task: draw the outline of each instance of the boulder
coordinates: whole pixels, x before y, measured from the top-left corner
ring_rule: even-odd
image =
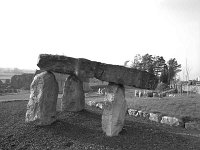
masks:
[[[157,92],[153,92],[153,97],[159,97],[159,94]]]
[[[71,75],[66,79],[63,90],[63,94],[62,98],[61,107],[62,111],[75,111],[75,112],[83,110],[85,106],[85,97],[83,89],[83,83],[77,76],[73,75]]]
[[[103,109],[103,103],[97,103],[96,106],[98,108]]]
[[[78,59],[70,57],[55,55],[42,54],[39,56],[38,67],[42,70],[48,70],[60,73],[69,74],[74,74],[79,77],[82,81],[86,81],[88,78],[92,78],[94,77],[102,81],[113,82],[117,84],[120,84],[132,86],[140,88],[153,89],[157,86],[158,80],[156,76],[150,73],[132,68],[128,68],[123,66],[107,64],[88,60],[86,59],[80,58]]]
[[[190,121],[185,123],[185,128],[188,129],[196,130],[200,130],[200,121]]]
[[[158,112],[153,112],[155,113],[150,113],[149,116],[149,120],[154,121],[160,123],[161,120],[163,115],[162,114]]]
[[[88,100],[87,105],[92,106],[96,106],[96,102],[94,101],[89,101]]]
[[[144,111],[143,112],[143,117],[145,118],[149,118],[150,114],[148,112]]]
[[[132,109],[128,109],[128,114],[133,116],[137,116],[138,114],[138,110]]]
[[[138,111],[138,116],[141,117],[143,117],[143,111],[141,110]]]
[[[30,97],[29,101],[27,105],[27,109],[25,121],[28,123],[29,122],[33,122],[38,125],[48,125],[52,123],[56,120],[56,109],[58,93],[58,84],[53,73],[49,72],[44,72],[35,76],[31,84],[30,91]]]
[[[109,84],[106,90],[107,90],[105,97],[106,102],[104,108],[102,118],[102,128],[104,132],[105,132],[107,136],[117,136],[122,129],[124,125],[125,116],[127,111],[127,104],[125,98],[125,90],[123,86],[122,85],[118,85],[111,83],[109,83]]]
[[[161,123],[170,125],[171,126],[180,126],[182,123],[178,118],[174,117],[167,116],[163,116],[161,122]]]

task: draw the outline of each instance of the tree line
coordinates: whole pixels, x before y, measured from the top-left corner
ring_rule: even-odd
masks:
[[[143,55],[143,56],[139,54],[135,55],[134,60],[132,61],[125,61],[124,66],[128,66],[128,63],[132,62],[131,63],[129,66],[129,67],[144,71],[146,71],[155,75],[158,77],[159,81],[165,83],[169,85],[171,83],[169,82],[175,79],[177,73],[181,71],[181,64],[178,64],[177,60],[174,58],[169,59],[166,63],[165,58],[164,60],[163,56],[154,56],[147,53],[148,54]]]

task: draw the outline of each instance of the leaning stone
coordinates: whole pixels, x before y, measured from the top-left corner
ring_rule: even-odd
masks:
[[[180,126],[182,124],[180,120],[178,118],[174,117],[167,116],[163,116],[161,122],[161,123],[170,125],[171,126]]]
[[[186,122],[185,125],[186,130],[187,129],[191,129],[200,130],[200,121],[189,121],[191,122]]]
[[[157,112],[158,113],[150,113],[149,116],[149,120],[157,122],[160,122],[162,118],[163,115],[162,114]]]
[[[122,129],[124,125],[125,116],[127,111],[127,104],[125,98],[125,90],[123,86],[109,83],[105,97],[106,97],[105,99],[107,102],[105,104],[102,117],[102,128],[104,132],[105,132],[107,136],[117,136]]]
[[[44,72],[35,76],[31,84],[30,89],[30,97],[29,101],[27,105],[27,109],[25,121],[28,123],[29,122],[33,122],[38,125],[48,125],[52,123],[56,120],[56,109],[58,93],[58,84],[53,73],[49,72]]]
[[[75,112],[83,110],[85,106],[85,97],[83,89],[83,82],[76,77],[75,75],[71,75],[66,79],[63,90],[63,93],[61,107],[62,111],[75,111]]]

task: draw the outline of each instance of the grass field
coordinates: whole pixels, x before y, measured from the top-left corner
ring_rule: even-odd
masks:
[[[128,107],[133,108],[139,110],[143,110],[149,112],[161,112],[161,113],[177,117],[179,118],[180,117],[190,116],[194,118],[199,118],[200,120],[200,96],[199,94],[195,94],[187,96],[186,94],[180,96],[176,95],[175,97],[153,98],[134,97],[134,93],[133,90],[128,90],[130,91],[126,91],[126,98],[128,105]]]
[[[29,98],[30,92],[28,91],[22,91],[18,93],[7,93],[3,95],[0,95],[0,103],[2,101],[17,100],[28,100]]]
[[[180,96],[176,95],[175,97],[153,98],[149,97],[140,97],[142,98],[136,97],[134,96],[135,90],[135,88],[127,88],[125,92],[125,96],[128,106],[128,108],[132,108],[138,110],[142,110],[148,112],[160,112],[167,115],[172,116],[179,118],[185,117],[198,118],[200,119],[200,96],[199,94],[195,94],[187,96],[186,94]],[[86,101],[92,100],[98,102],[102,101],[104,100],[104,96],[88,96],[90,97],[86,98]]]
[[[196,94],[197,95],[191,95],[189,96],[185,95],[173,97],[155,98],[143,98],[135,97],[134,94],[135,89],[133,88],[127,88],[125,93],[127,102],[129,108],[146,111],[149,112],[161,112],[162,114],[166,114],[170,116],[178,117],[184,117],[188,116],[194,118],[199,118],[200,120],[200,95]],[[13,94],[0,96],[0,101],[15,100],[28,100],[29,98],[29,91],[23,91],[17,94]],[[98,102],[105,100],[103,95],[99,95],[95,93],[91,93],[86,95],[86,102],[92,100]],[[60,105],[60,100],[63,94],[59,94],[58,99],[58,105]]]

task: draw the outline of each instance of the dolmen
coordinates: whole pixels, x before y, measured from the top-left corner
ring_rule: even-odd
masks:
[[[141,71],[136,69],[131,68],[127,68],[123,66],[107,64],[99,62],[91,61],[86,59],[80,58],[74,58],[65,56],[45,54],[40,54],[37,66],[39,67],[42,72],[36,75],[33,80],[30,87],[30,98],[27,107],[26,117],[25,121],[28,123],[34,123],[37,125],[49,125],[53,123],[56,119],[56,108],[58,93],[58,84],[53,73],[53,72],[71,75],[66,79],[63,90],[63,94],[61,104],[61,110],[64,112],[70,111],[77,112],[83,110],[85,105],[85,97],[83,89],[83,82],[88,80],[90,78],[96,78],[102,81],[105,81],[109,83],[105,91],[105,95],[106,105],[103,109],[102,120],[102,128],[103,132],[105,132],[107,136],[115,136],[119,134],[122,129],[124,125],[125,116],[127,112],[127,106],[125,98],[125,85],[140,88],[151,89],[155,89],[158,83],[156,76],[145,71]]]

